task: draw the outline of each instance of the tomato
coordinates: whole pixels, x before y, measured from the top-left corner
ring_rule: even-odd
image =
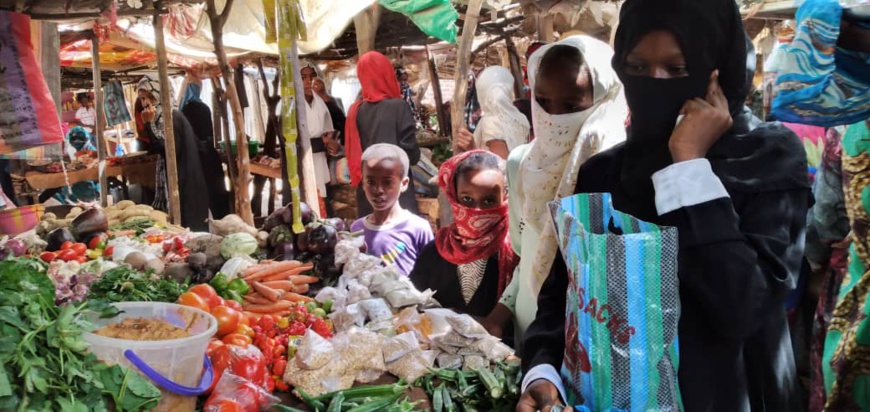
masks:
[[[217,306],[221,306],[223,300],[217,293],[213,287],[207,284],[199,284],[190,288],[188,292],[197,294],[201,297],[208,303],[210,308],[213,308]]]
[[[114,246],[107,246],[103,252],[103,257],[111,258],[113,255],[114,250]]]
[[[71,249],[74,244],[75,243],[70,241],[66,241],[62,243],[60,251],[61,250],[67,250]]]
[[[178,303],[182,305],[192,307],[203,310],[208,313],[210,308],[207,302],[203,298],[196,294],[191,292],[185,292],[179,296]]]
[[[173,248],[176,250],[181,251],[186,248],[185,247],[184,241],[179,237],[175,237],[173,240]]]
[[[95,250],[99,249],[100,250],[105,249],[106,246],[107,236],[104,234],[92,237],[88,245],[88,249]]]
[[[229,307],[238,311],[243,311],[243,307],[240,303],[236,301],[231,299],[227,299],[226,301],[225,299],[225,306]]]
[[[76,243],[70,248],[79,256],[84,256],[87,252],[87,247],[88,246],[83,243]]]
[[[232,333],[236,330],[243,315],[239,312],[226,306],[218,306],[213,309],[211,313],[218,321],[217,337],[222,337]]]
[[[246,412],[246,409],[236,401],[228,399],[225,399],[220,401],[212,403],[209,403],[207,410],[217,412]]]
[[[227,345],[240,347],[245,348],[249,346],[252,342],[252,338],[248,336],[242,335],[235,333],[231,333],[223,337],[223,342]]]
[[[58,256],[59,258],[65,262],[69,262],[77,260],[79,256],[78,255],[74,250],[70,249],[66,249],[61,252]]]
[[[58,258],[58,254],[54,252],[43,252],[39,257],[41,260],[47,263],[50,263]]]
[[[88,256],[80,256],[76,259],[79,263],[83,264],[89,262],[89,260]]]
[[[217,339],[213,339],[209,341],[206,353],[209,357],[211,357],[215,350],[225,345],[223,341]]]
[[[234,333],[243,335],[248,336],[253,338],[254,334],[255,334],[252,328],[248,325],[241,323],[239,323],[236,330],[235,329]]]

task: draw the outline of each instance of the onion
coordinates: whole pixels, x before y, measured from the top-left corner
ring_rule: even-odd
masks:
[[[19,239],[10,239],[3,245],[8,248],[15,257],[19,257],[25,254],[27,250],[27,246],[23,240]]]

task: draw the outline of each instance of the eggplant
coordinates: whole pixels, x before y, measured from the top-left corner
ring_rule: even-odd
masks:
[[[14,238],[7,241],[3,246],[3,247],[7,249],[11,252],[14,257],[19,257],[23,255],[27,252],[27,246],[23,240]]]
[[[308,239],[310,231],[307,228],[305,231],[297,235],[295,239],[296,249],[299,252],[307,252],[309,249],[309,244]]]
[[[93,235],[108,231],[108,219],[102,209],[98,208],[92,208],[83,212],[74,218],[70,227],[75,239],[81,242],[85,242]]]
[[[332,218],[330,218],[325,221],[325,224],[329,225],[335,228],[335,230],[339,232],[346,231],[347,227],[346,223],[343,219],[336,217]]]
[[[307,238],[308,246],[308,250],[313,253],[323,255],[332,254],[338,241],[338,233],[335,227],[328,225],[321,225],[309,231]]]
[[[280,208],[267,217],[264,222],[263,231],[270,232],[274,229],[285,224],[283,215],[282,214],[284,208]]]
[[[311,223],[315,220],[315,216],[312,209],[304,202],[300,202],[301,221],[303,225],[307,225]]]
[[[63,243],[68,241],[72,242],[76,242],[76,239],[70,229],[64,227],[56,229],[50,232],[45,239],[48,244],[46,250],[51,251],[59,251]]]
[[[274,247],[283,243],[288,242],[293,242],[294,238],[293,234],[289,227],[283,224],[271,230],[269,234],[268,241],[268,245]]]
[[[274,259],[278,261],[287,261],[296,259],[296,253],[295,246],[294,242],[290,241],[276,246],[273,255]]]
[[[323,279],[336,279],[342,275],[342,270],[335,263],[335,258],[334,254],[320,255],[315,261],[314,268],[315,272]]]

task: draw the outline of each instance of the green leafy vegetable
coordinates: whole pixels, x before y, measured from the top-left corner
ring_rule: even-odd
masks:
[[[47,276],[44,263],[31,259],[10,259],[0,262],[0,362],[4,366],[0,370],[0,411],[46,411],[99,412],[108,411],[110,399],[124,399],[124,393],[108,383],[110,375],[104,371],[109,370],[111,375],[134,375],[120,366],[109,367],[101,363],[89,351],[82,333],[94,329],[85,316],[80,316],[87,310],[98,310],[103,317],[117,313],[104,304],[81,303],[62,306],[55,306],[54,286]],[[159,392],[150,382],[135,378],[136,393],[123,403],[116,402],[115,409],[120,411],[137,410],[143,405],[154,405],[159,399]],[[136,408],[126,408],[135,404]]]
[[[89,298],[95,300],[109,302],[142,301],[169,302],[175,302],[181,294],[188,290],[188,285],[178,283],[170,279],[164,279],[142,272],[137,271],[126,266],[122,266],[105,272],[102,278],[91,284]]]

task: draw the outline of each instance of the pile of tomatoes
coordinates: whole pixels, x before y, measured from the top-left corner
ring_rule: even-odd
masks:
[[[59,260],[65,262],[77,261],[80,263],[86,263],[91,260],[95,260],[101,257],[111,257],[114,251],[112,246],[107,246],[107,239],[104,237],[94,237],[87,246],[85,243],[76,243],[69,241],[63,243],[60,250],[56,251],[48,251],[44,252],[39,256],[42,261],[49,263]]]
[[[254,333],[251,327],[251,321],[243,311],[241,304],[233,300],[226,300],[219,296],[214,288],[207,284],[199,284],[192,287],[186,292],[179,296],[178,303],[182,305],[197,308],[209,313],[217,319],[218,324],[215,336],[209,346],[210,350],[220,346],[220,344],[233,344],[244,348],[251,344]]]

